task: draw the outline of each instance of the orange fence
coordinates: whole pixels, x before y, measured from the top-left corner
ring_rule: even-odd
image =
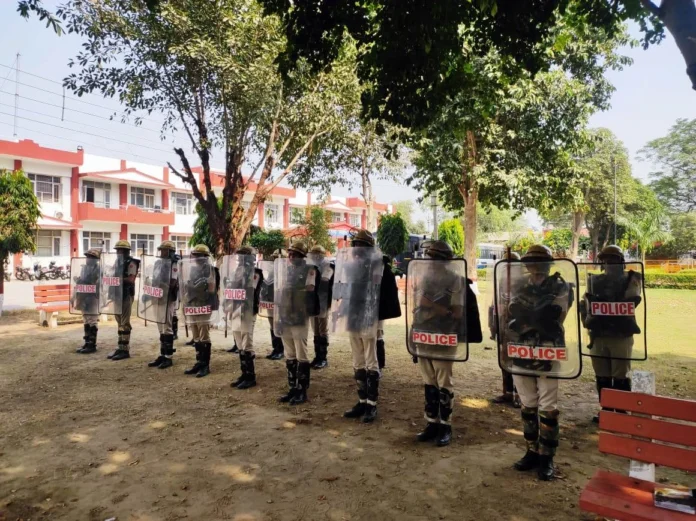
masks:
[[[696,259],[685,259],[681,260],[645,260],[645,269],[659,269],[666,273],[677,273],[682,270],[691,269],[696,269]]]

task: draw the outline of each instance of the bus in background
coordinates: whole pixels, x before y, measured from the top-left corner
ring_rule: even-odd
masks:
[[[480,243],[477,245],[479,252],[479,257],[477,260],[477,269],[483,269],[494,264],[496,259],[498,260],[502,259],[506,249],[505,244]]]

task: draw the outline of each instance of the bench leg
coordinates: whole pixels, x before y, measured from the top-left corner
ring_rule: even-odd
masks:
[[[44,327],[48,326],[47,314],[45,311],[41,310],[39,312],[39,326]]]
[[[58,324],[57,320],[58,312],[52,312],[50,318],[48,325],[49,328],[57,328]]]

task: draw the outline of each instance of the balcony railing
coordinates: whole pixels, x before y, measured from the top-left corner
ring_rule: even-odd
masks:
[[[118,207],[104,208],[102,203],[96,203],[80,202],[78,205],[78,217],[79,221],[101,221],[127,223],[150,224],[166,226],[174,225],[175,221],[175,213],[169,210],[163,210],[156,207],[151,209],[130,205],[122,205]]]

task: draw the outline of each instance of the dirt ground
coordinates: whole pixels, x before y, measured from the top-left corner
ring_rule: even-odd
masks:
[[[194,351],[179,339],[173,369],[149,369],[145,364],[158,354],[157,328],[134,319],[131,360],[112,362],[105,358],[116,342],[115,323],[100,324],[98,354],[83,356],[73,352],[81,344],[82,328],[80,324],[62,325],[56,331],[37,327],[35,312],[2,316],[0,325],[0,521],[79,520],[158,521],[193,520],[275,521],[307,520],[561,520],[592,519],[578,510],[579,493],[597,467],[626,471],[628,461],[602,456],[597,450],[596,428],[589,421],[596,407],[596,393],[587,378],[561,384],[562,439],[557,458],[560,479],[550,483],[539,482],[534,475],[517,473],[510,465],[525,451],[517,409],[492,405],[486,400],[499,392],[500,378],[493,351],[472,345],[470,361],[456,366],[454,441],[447,449],[414,442],[414,436],[422,426],[422,386],[419,374],[403,346],[403,325],[395,320],[387,326],[387,367],[382,380],[378,422],[369,426],[340,416],[356,399],[348,341],[337,338],[331,340],[328,369],[312,373],[309,404],[294,408],[276,402],[287,386],[284,364],[262,358],[271,348],[266,320],[258,320],[256,337],[258,386],[246,392],[228,387],[238,371],[238,357],[221,351],[232,344],[220,331],[213,332],[212,375],[201,380],[182,374],[194,362]],[[694,479],[675,473],[666,476],[686,483]],[[684,370],[694,371],[693,361],[679,363]]]

